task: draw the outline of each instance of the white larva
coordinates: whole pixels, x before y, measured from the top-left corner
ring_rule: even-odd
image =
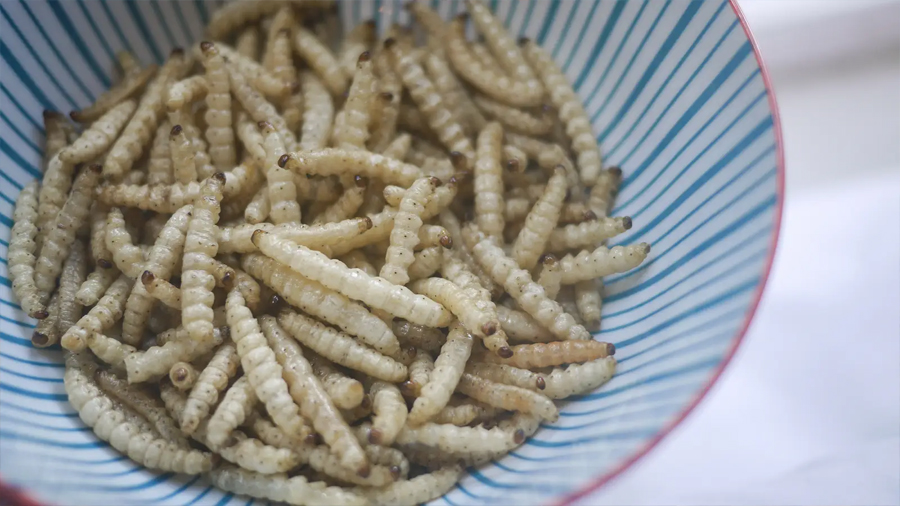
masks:
[[[132,282],[128,277],[123,274],[110,285],[105,294],[90,311],[79,319],[77,323],[66,331],[61,338],[60,343],[66,349],[73,352],[83,351],[87,344],[88,336],[92,333],[99,333],[112,326],[122,316],[125,304]]]
[[[229,343],[224,345],[217,350],[209,363],[200,373],[187,399],[185,408],[179,419],[180,427],[185,434],[191,435],[203,420],[208,416],[212,408],[218,401],[220,393],[225,390],[230,379],[236,374],[239,363],[239,359],[235,346]]]
[[[40,292],[35,283],[36,239],[38,232],[37,223],[38,197],[39,181],[33,181],[24,187],[17,198],[16,205],[13,215],[13,225],[10,235],[8,250],[8,270],[13,292],[25,313],[34,318],[41,319],[48,317],[48,313],[41,300]]]
[[[428,382],[421,387],[420,395],[415,401],[408,420],[410,426],[417,427],[431,419],[446,406],[459,381],[472,350],[473,338],[458,322],[451,326],[446,343],[442,346],[441,351],[434,363],[434,369],[428,374]]]

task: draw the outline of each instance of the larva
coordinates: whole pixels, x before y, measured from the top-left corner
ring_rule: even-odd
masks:
[[[409,480],[402,480],[381,488],[360,488],[354,489],[357,493],[368,498],[373,505],[412,506],[425,503],[440,497],[451,489],[459,478],[462,472],[462,468],[458,466],[449,466],[431,473],[423,474]]]
[[[495,315],[485,308],[478,305],[472,293],[466,293],[461,287],[450,281],[440,278],[429,278],[416,281],[410,284],[410,289],[414,292],[425,296],[441,304],[457,317],[464,328],[475,336],[485,337],[495,334],[499,329],[499,324]]]
[[[424,178],[415,182],[404,195],[397,214],[394,220],[394,227],[390,235],[390,243],[385,260],[385,264],[380,271],[381,277],[392,283],[402,285],[409,281],[408,268],[413,261],[413,249],[418,242],[418,230],[423,223],[422,216],[424,214],[425,202],[430,199],[440,181],[433,178]]]
[[[189,362],[209,352],[219,346],[230,334],[228,327],[216,328],[213,333],[213,338],[209,342],[197,343],[192,340],[188,332],[182,327],[164,332],[165,335],[157,337],[158,346],[153,346],[145,351],[132,354],[125,358],[125,366],[129,382],[134,383],[145,382],[168,374],[173,365],[181,361]]]
[[[123,369],[125,358],[137,352],[137,348],[122,342],[114,337],[110,337],[100,333],[95,332],[88,335],[87,340],[87,346],[94,354],[98,359],[116,369]]]
[[[278,163],[289,169],[302,174],[310,174],[326,176],[349,173],[382,179],[385,183],[406,186],[410,185],[422,176],[422,172],[418,167],[376,154],[363,151],[348,151],[331,148],[326,148],[318,150],[290,153],[287,159],[282,158]]]
[[[142,89],[156,73],[158,68],[155,64],[141,68],[137,68],[134,72],[125,72],[124,79],[108,90],[100,94],[92,105],[80,110],[74,110],[69,114],[74,121],[84,124],[95,121],[115,106],[128,99]]]
[[[275,12],[286,3],[281,1],[259,2],[249,0],[232,2],[215,11],[206,28],[207,35],[213,39],[220,40],[226,37],[236,29],[246,24],[251,23],[267,15]]]
[[[535,416],[548,421],[556,421],[559,416],[558,410],[551,400],[546,397],[531,390],[502,383],[497,383],[480,376],[468,373],[464,373],[460,379],[457,389],[461,393],[486,404],[504,409],[516,411]]]
[[[407,422],[408,410],[400,391],[395,385],[381,381],[375,381],[369,390],[373,400],[373,407],[372,426],[367,437],[371,444],[388,446],[392,444],[397,435]]]
[[[347,33],[342,42],[340,50],[337,57],[341,68],[348,79],[353,79],[357,69],[357,63],[359,55],[370,48],[374,41],[376,33],[376,25],[374,20],[369,20],[358,24]]]
[[[223,446],[236,428],[242,424],[258,401],[254,390],[247,376],[242,376],[229,387],[218,406],[215,410],[207,423],[206,430],[206,440],[215,448]]]
[[[586,328],[592,331],[596,331],[600,329],[601,309],[602,302],[601,295],[601,289],[598,285],[598,281],[602,284],[602,280],[586,280],[577,283],[573,286],[576,306],[581,317],[585,324]]]
[[[91,306],[97,303],[105,293],[109,287],[121,274],[117,268],[99,268],[91,272],[79,288],[75,296],[77,302],[84,306]]]
[[[552,130],[555,118],[549,113],[548,107],[542,106],[539,113],[534,113],[511,106],[483,95],[475,95],[471,99],[478,108],[482,112],[492,119],[501,123],[505,128],[525,135],[538,136],[544,136]]]
[[[415,401],[408,420],[409,425],[416,427],[426,422],[437,414],[446,405],[456,387],[471,353],[473,338],[458,322],[451,326],[446,343],[442,346],[441,351],[434,363],[434,368],[428,376],[428,382],[421,389],[420,394]]]
[[[48,312],[41,300],[40,291],[35,283],[36,244],[35,240],[38,234],[37,222],[38,214],[38,198],[39,181],[33,181],[22,189],[16,201],[16,205],[13,215],[13,223],[8,248],[8,263],[7,268],[12,281],[11,285],[14,294],[25,313],[34,318],[41,319],[47,318]]]
[[[87,255],[84,243],[79,239],[72,246],[70,252],[63,265],[58,288],[59,303],[58,312],[58,332],[65,332],[80,319],[83,307],[74,297],[87,276]]]
[[[342,149],[365,149],[369,137],[370,105],[374,98],[376,79],[374,73],[370,53],[366,51],[359,54],[356,72],[353,76],[347,99],[342,110],[343,120],[340,124],[336,126],[332,141],[335,146]]]
[[[168,139],[174,180],[182,184],[186,184],[197,181],[197,172],[195,162],[195,153],[193,144],[187,136],[181,125],[175,125],[169,132]]]
[[[569,254],[560,259],[560,265],[562,273],[562,285],[570,285],[585,280],[598,278],[621,272],[625,272],[640,265],[650,252],[650,245],[646,243],[639,243],[626,246],[616,246],[612,248],[601,246],[592,251],[582,251],[574,256]]]
[[[184,362],[176,362],[169,370],[169,379],[176,388],[181,391],[189,391],[195,383],[200,373],[190,363]]]
[[[558,222],[561,208],[566,195],[567,182],[564,169],[557,168],[549,180],[542,195],[534,205],[526,217],[524,227],[520,232],[513,246],[511,256],[521,268],[529,270],[534,267],[542,254]]]
[[[365,506],[368,502],[366,498],[358,494],[339,487],[329,486],[321,482],[310,482],[302,476],[288,477],[284,474],[261,474],[230,465],[222,465],[207,475],[213,485],[220,489],[237,494],[246,495],[296,505],[324,506],[338,504],[350,506]]]
[[[306,353],[306,355],[314,373],[321,383],[325,391],[338,408],[346,410],[359,406],[363,399],[365,393],[362,384],[357,380],[349,377],[337,369],[329,362],[313,352]]]
[[[593,220],[564,226],[553,230],[548,241],[548,249],[553,252],[558,252],[585,247],[593,247],[610,238],[629,230],[632,226],[632,221],[630,217],[619,217],[613,218],[604,217]]]
[[[232,104],[231,97],[232,89],[225,59],[220,53],[219,48],[211,42],[203,41],[200,46],[208,91],[205,98],[207,107],[205,115],[205,120],[207,124],[205,135],[209,145],[208,152],[216,169],[223,171],[233,167],[236,162],[236,155],[234,147],[234,134],[232,126]]]
[[[269,215],[273,223],[277,224],[282,223],[299,222],[301,218],[300,206],[297,200],[297,193],[292,173],[278,165],[278,161],[284,154],[285,147],[280,135],[270,123],[260,123],[260,127],[263,131],[266,154],[266,164],[268,168],[266,174],[269,203]]]
[[[184,410],[179,419],[181,430],[186,434],[190,435],[196,430],[201,421],[205,419],[218,401],[220,393],[225,390],[230,379],[236,374],[240,359],[234,345],[229,343],[224,345],[217,350],[208,365],[201,371],[188,396]]]
[[[562,275],[561,268],[558,261],[554,255],[550,254],[545,254],[540,257],[541,269],[537,282],[543,287],[547,296],[552,299],[556,299],[560,289]]]
[[[332,98],[322,81],[312,72],[304,71],[300,73],[300,83],[305,106],[303,114],[303,120],[298,150],[304,152],[326,148],[328,142],[334,117],[334,106]]]
[[[287,150],[293,150],[297,143],[295,134],[289,129],[285,120],[273,105],[269,102],[247,82],[246,78],[236,69],[230,65],[225,67],[231,84],[231,91],[252,119],[258,122],[265,121],[271,123],[281,137]]]
[[[294,48],[297,53],[318,75],[333,96],[339,96],[347,89],[348,77],[343,72],[340,64],[328,48],[310,31],[299,26],[294,32],[293,36]]]
[[[32,345],[38,348],[43,348],[51,346],[59,342],[61,332],[58,325],[59,315],[59,294],[57,290],[51,297],[46,307],[47,315],[42,319],[38,320],[31,338]]]
[[[143,254],[140,246],[136,245],[126,225],[126,220],[120,208],[112,208],[107,215],[107,223],[105,237],[106,245],[112,256],[116,267],[123,273],[132,278],[138,278],[143,267]]]
[[[409,397],[418,397],[422,394],[422,389],[429,381],[430,376],[435,366],[435,362],[430,353],[422,349],[417,349],[416,356],[408,367],[409,375],[409,379],[400,386],[403,393]],[[441,342],[437,342],[437,348],[440,350],[442,346]],[[443,335],[438,332],[443,341]],[[422,416],[418,413],[416,417]]]
[[[338,222],[309,226],[293,224],[283,224],[278,226],[266,223],[240,225],[232,227],[219,227],[219,252],[224,253],[248,253],[256,251],[256,247],[252,242],[252,235],[257,230],[262,230],[299,244],[315,249],[338,244],[358,236],[371,229],[373,225],[373,220],[366,217],[361,218],[352,218]]]
[[[138,106],[137,102],[133,100],[125,100],[112,108],[91,124],[89,128],[83,131],[79,138],[69,146],[60,151],[58,155],[59,161],[72,166],[93,160],[109,149],[116,140],[131,118]],[[47,175],[51,175],[49,169]],[[45,180],[45,185],[49,183]]]
[[[571,364],[565,368],[554,368],[552,372],[544,376],[546,387],[542,393],[552,399],[560,399],[594,390],[604,384],[613,376],[616,366],[616,361],[614,357],[610,356],[579,364]]]

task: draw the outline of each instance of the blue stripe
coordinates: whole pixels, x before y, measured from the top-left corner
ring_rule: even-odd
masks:
[[[99,5],[103,10],[110,22],[110,24],[118,37],[126,49],[137,57],[128,39],[121,30],[120,24],[116,22],[116,17],[109,8],[107,2],[97,2],[92,5]],[[82,0],[76,0],[81,4]]]
[[[35,349],[32,345],[30,340],[17,337],[11,335],[4,332],[0,332],[0,340],[6,341],[30,349]]]
[[[598,39],[591,51],[579,75],[575,80],[573,86],[574,90],[579,90],[593,67],[593,63],[606,44],[622,13],[626,5],[625,1],[616,2],[606,21]],[[568,69],[576,52],[574,48],[563,67],[563,73]],[[578,39],[583,40],[585,31],[591,24],[586,22]],[[596,2],[589,17],[593,18],[593,11],[600,2]]]
[[[5,84],[0,83],[0,88],[6,96],[7,100],[15,106],[16,108],[40,134],[41,136],[45,136],[44,125],[40,122],[36,121],[32,115],[25,109],[6,87]]]
[[[184,35],[185,40],[192,42],[195,38],[192,33],[190,28],[187,23],[182,6],[185,5],[184,2],[176,2],[172,4],[172,8],[177,14],[177,18],[181,29]]]
[[[125,2],[124,4],[142,36],[144,41],[146,41],[157,62],[161,62],[165,59],[163,55],[156,43],[155,39],[152,35],[142,15],[138,10],[135,2]]]
[[[639,386],[644,386],[664,381],[676,377],[692,373],[710,371],[720,363],[720,359],[714,359],[697,362],[687,366],[668,371],[658,373],[641,379],[636,382],[615,388],[603,390],[590,394],[583,395],[570,398],[571,402],[580,402],[599,399],[616,396],[618,394]]]
[[[548,448],[555,448],[576,446],[596,441],[635,440],[649,438],[656,434],[657,430],[654,429],[646,430],[634,430],[594,436],[588,437],[583,437],[566,441],[547,441],[535,438],[526,441],[524,445]]]
[[[619,41],[619,43],[610,60],[604,69],[599,80],[588,94],[587,106],[591,103],[593,98],[599,96],[598,92],[608,76],[610,72],[628,41],[636,25],[640,20],[646,8],[650,4],[649,0],[644,0],[641,4],[639,11],[637,12],[623,37]],[[665,10],[670,4],[670,0],[666,0],[664,7]],[[578,83],[576,87],[580,88],[582,83]]]
[[[36,326],[27,322],[24,322],[4,316],[0,315],[0,320],[12,323],[24,328],[30,329],[34,329]],[[3,262],[6,263],[6,261],[4,258]]]
[[[57,107],[47,97],[39,86],[32,79],[12,53],[5,43],[0,38],[0,55],[3,59],[10,67],[19,80],[24,84],[26,88],[44,108],[53,110]],[[72,108],[76,105],[74,101],[63,92],[68,99]],[[50,79],[55,81],[51,74]],[[26,45],[31,52],[31,47]]]
[[[159,6],[159,2],[148,2],[155,15],[158,22],[157,24],[162,27],[168,39],[169,45],[175,46],[178,44],[174,35],[172,31],[170,30],[168,21],[163,14]]]
[[[199,476],[194,476],[188,481],[181,485],[180,487],[166,495],[151,502],[159,503],[167,501],[191,487],[202,478]]]
[[[542,45],[552,25],[561,2],[557,1],[551,2],[545,15],[544,22],[537,36],[537,42]],[[576,6],[572,8],[574,10]]]
[[[115,55],[104,33],[100,30],[93,17],[88,11],[81,0],[77,0],[75,1],[70,1],[68,5],[77,5],[81,11],[91,28],[91,33],[95,34],[96,38],[101,44],[106,52],[108,60],[115,61]],[[105,86],[109,86],[108,82],[109,76],[104,72],[102,72],[103,76],[107,79]],[[68,22],[69,19],[68,14],[65,17]],[[53,4],[51,1],[51,8]]]
[[[6,383],[0,383],[0,390],[4,390],[21,395],[37,399],[57,401],[61,402],[69,400],[66,394],[50,394],[35,392],[25,389],[13,386]]]
[[[104,87],[109,87],[111,83],[109,77],[98,63],[94,57],[93,51],[89,49],[80,35],[79,31],[71,22],[66,12],[63,11],[60,3],[51,1],[47,3],[62,26],[66,34],[78,50],[84,61],[86,61],[91,70]],[[40,30],[42,34],[57,56],[68,70],[70,75],[78,81],[79,86],[88,97],[95,97],[77,76],[64,58],[57,51],[55,45],[51,43],[51,38],[46,34],[38,21],[32,15],[31,17]],[[24,4],[25,0],[19,0]]]
[[[8,127],[26,144],[39,156],[41,155],[43,150],[38,147],[33,141],[33,140],[28,137],[7,117],[5,113],[1,112],[0,111],[0,115]]]
[[[25,442],[29,442],[51,447],[74,449],[85,449],[102,448],[110,446],[106,442],[100,441],[92,441],[81,443],[74,443],[62,441],[56,441],[47,439],[0,429],[0,439],[12,439]]]
[[[563,426],[559,426],[551,424],[541,424],[541,428],[549,431],[566,433],[570,431],[587,429],[612,422],[622,423],[628,421],[640,422],[645,421],[649,418],[652,419],[658,418],[662,415],[667,415],[683,407],[685,400],[683,397],[673,397],[671,396],[662,398],[663,402],[643,407],[644,408],[622,413],[616,413],[603,417],[591,418],[591,421],[579,425]],[[684,392],[689,394],[696,388]],[[634,400],[628,404],[635,404]],[[720,339],[723,336],[715,336]]]
[[[84,426],[78,427],[56,427],[36,422],[33,418],[28,420],[20,418],[3,413],[4,414],[0,414],[0,423],[8,422],[7,423],[19,424],[50,431],[59,432],[88,432],[92,429]],[[0,403],[1,405],[5,403]]]
[[[560,36],[551,52],[554,60],[557,60],[559,55],[559,51],[563,44],[568,39],[567,35],[570,36],[571,32],[567,33],[564,31]],[[577,11],[580,4],[573,2],[573,6],[563,26],[564,27],[570,27],[572,24]],[[593,18],[593,14],[600,2],[596,1],[591,5],[591,9],[587,19]],[[586,22],[581,31],[579,37],[579,41],[582,38],[589,23]],[[570,60],[572,55],[570,53]]]
[[[616,402],[607,404],[599,408],[584,411],[570,412],[565,409],[560,411],[561,418],[568,417],[581,417],[590,416],[618,409],[622,407],[627,406],[637,401],[654,401],[674,397],[682,394],[694,392],[697,385],[689,384],[687,385],[678,385],[649,393],[631,396],[626,399]]]
[[[7,143],[5,139],[0,138],[0,150],[8,156],[21,168],[35,178],[41,177],[41,172],[29,162],[24,159],[19,153],[11,148]],[[9,177],[6,171],[2,171],[0,174],[20,191],[24,187],[21,184]]]
[[[0,372],[14,376],[35,381],[38,381],[51,383],[55,383],[62,384],[64,379],[60,378],[45,377],[29,375],[0,366]]]
[[[197,503],[200,500],[204,497],[211,491],[213,490],[213,486],[209,486],[199,494],[192,500],[188,502],[186,506],[190,506]]]
[[[58,413],[39,410],[32,408],[11,403],[4,400],[0,400],[0,407],[16,410],[46,417],[63,418],[76,418],[79,416],[77,412]]]

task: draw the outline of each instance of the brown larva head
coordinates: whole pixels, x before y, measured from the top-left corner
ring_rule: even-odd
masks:
[[[385,49],[389,49],[394,46],[397,42],[395,38],[391,37],[386,39],[385,40],[383,44],[383,45]]]
[[[40,309],[31,313],[30,316],[33,318],[40,320],[46,319],[49,315],[49,312],[45,309]]]
[[[49,343],[49,337],[42,333],[38,332],[34,332],[31,337],[31,341],[34,346],[41,347],[46,347]]]
[[[514,433],[513,440],[516,445],[521,444],[525,441],[525,435],[523,430],[522,429],[519,429]]]
[[[406,397],[416,397],[419,387],[417,383],[411,380],[407,380],[400,384],[398,387],[402,395]]]
[[[205,53],[213,49],[214,48],[214,44],[212,42],[208,41],[201,41],[200,43],[200,47],[201,51]]]
[[[180,125],[176,125],[171,129],[170,134],[171,136],[175,136],[180,135],[183,131],[183,127]]]
[[[87,170],[91,172],[96,174],[100,174],[102,171],[102,166],[99,164],[92,164],[87,167]]]
[[[400,467],[396,465],[393,465],[389,467],[389,471],[391,476],[394,481],[398,481],[400,479],[401,475],[401,471]]]
[[[482,325],[481,330],[485,336],[489,336],[495,334],[497,331],[497,323],[492,321],[491,322],[487,322]]]
[[[633,225],[631,217],[625,216],[622,220],[622,224],[624,229],[627,230],[631,229]]]
[[[357,473],[358,476],[364,478],[368,477],[370,475],[371,469],[368,463],[367,463],[358,468]]]
[[[583,213],[583,221],[593,221],[598,219],[598,217],[595,212],[591,210],[588,210]]]
[[[466,171],[468,167],[468,161],[465,155],[458,151],[450,151],[449,155],[452,166],[458,171]]]
[[[69,114],[69,116],[73,121],[80,122],[81,115],[81,111],[77,110],[72,110]]]
[[[362,63],[369,62],[371,59],[371,54],[369,51],[365,51],[360,54],[358,58],[357,63]]]
[[[508,160],[506,164],[506,169],[510,172],[516,173],[520,172],[521,164],[518,159],[513,158]]]
[[[618,178],[622,176],[622,172],[623,173],[621,168],[617,166],[613,166],[608,169],[609,173],[614,176]]]
[[[540,261],[543,265],[548,266],[552,266],[556,264],[557,262],[557,258],[552,254],[548,253],[546,254],[545,254],[540,257]]]
[[[360,404],[360,407],[364,409],[370,409],[372,405],[372,401],[369,396],[364,396]]]
[[[252,233],[251,237],[251,241],[254,245],[258,247],[258,243],[262,240],[267,232],[261,229],[257,229]]]
[[[185,382],[188,378],[188,371],[183,367],[179,367],[171,369],[171,380],[175,383],[181,383]]]
[[[363,23],[365,25],[367,29],[372,29],[376,28],[376,19],[372,18],[367,20]]]
[[[607,356],[614,356],[616,352],[616,348],[614,344],[612,343],[607,343]]]
[[[559,164],[554,167],[554,175],[561,174],[565,175],[564,174],[566,173],[566,169],[564,165],[560,164]]]
[[[535,381],[536,387],[540,390],[544,390],[546,387],[546,383],[543,377],[542,376],[538,376]]]
[[[354,181],[355,185],[359,188],[365,188],[367,187],[369,183],[368,178],[359,175],[355,175],[357,176],[354,176]]]
[[[383,92],[379,94],[379,98],[383,101],[389,103],[393,101],[394,97],[393,93],[387,92]]]
[[[174,47],[170,52],[170,57],[180,57],[184,55],[184,49],[180,47]]]
[[[279,167],[284,168],[288,162],[290,158],[290,154],[284,154],[279,158],[278,163]]]
[[[309,433],[304,439],[304,443],[311,446],[314,446],[318,444],[319,436],[317,433]]]
[[[364,230],[368,230],[372,228],[374,224],[371,218],[367,216],[362,218],[361,219],[361,223],[363,223],[365,228],[364,229]]]
[[[442,186],[443,182],[438,178],[432,175],[429,179],[430,183],[436,188]]]
[[[155,275],[150,271],[149,270],[145,270],[141,275],[141,280],[144,285],[148,285],[152,284],[155,279]]]
[[[447,249],[451,249],[453,245],[453,241],[451,237],[448,235],[443,235],[445,236],[441,236],[439,240],[439,244],[443,247]]]
[[[379,445],[383,438],[381,431],[375,428],[370,428],[367,435],[367,439],[370,444]]]
[[[507,359],[513,357],[514,353],[508,346],[503,346],[497,350],[496,354],[502,358]]]
[[[233,288],[233,284],[236,276],[234,270],[227,270],[222,276],[222,282],[226,290],[230,290]]]
[[[97,265],[101,268],[105,269],[109,269],[113,267],[113,264],[108,259],[102,258],[97,260]]]
[[[300,82],[296,81],[294,81],[289,84],[291,95],[296,94],[301,91],[301,86]]]
[[[643,244],[644,253],[648,255],[651,250],[651,248],[650,244],[646,243]]]
[[[527,45],[530,41],[530,38],[526,37],[522,37],[518,39],[517,42],[519,46],[523,46]]]
[[[224,173],[222,172],[215,172],[211,177],[217,182],[224,185],[226,182],[226,177]]]
[[[42,112],[42,116],[45,121],[51,121],[59,118],[60,117],[60,113],[56,111],[48,109],[44,109]]]

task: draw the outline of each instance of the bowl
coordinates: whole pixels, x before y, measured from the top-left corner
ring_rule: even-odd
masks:
[[[489,3],[514,34],[531,37],[547,47],[584,100],[607,165],[619,165],[625,173],[614,214],[632,216],[634,228],[613,240],[613,245],[648,241],[654,248],[640,269],[606,278],[601,339],[615,343],[620,366],[615,377],[597,391],[565,402],[558,422],[542,427],[532,439],[503,459],[469,471],[461,482],[435,505],[567,503],[592,492],[634,463],[654,446],[698,404],[735,353],[762,294],[777,240],[783,195],[783,151],[775,100],[758,52],[734,1],[493,1]],[[34,321],[24,315],[12,297],[5,260],[14,201],[21,187],[41,173],[42,109],[66,111],[84,106],[110,85],[115,51],[127,47],[145,63],[161,62],[170,49],[199,40],[217,1],[70,1],[22,0],[1,2],[2,98],[0,205],[3,250],[0,271],[0,467],[5,499],[15,504],[252,504],[211,487],[204,479],[151,472],[132,463],[86,429],[67,402],[62,382],[63,370],[61,349],[34,350],[29,340]],[[375,17],[381,27],[410,19],[399,1],[342,3],[341,18],[346,25]],[[463,9],[461,1],[431,1],[446,18]]]

